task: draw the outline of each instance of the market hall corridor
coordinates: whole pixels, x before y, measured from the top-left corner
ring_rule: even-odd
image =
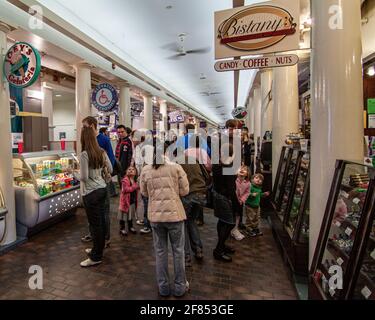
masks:
[[[116,299],[126,300],[165,299],[158,296],[155,275],[155,263],[152,244],[152,234],[143,235],[139,233],[135,235],[130,234],[125,238],[119,236],[116,216],[118,199],[113,199],[111,207],[112,213],[112,236],[110,249],[106,249],[103,264],[89,269],[82,269],[79,264],[85,256],[84,249],[91,246],[80,241],[81,237],[87,233],[87,220],[83,209],[79,209],[76,215],[30,238],[29,241],[12,251],[0,256],[0,299]],[[187,275],[191,290],[183,299],[232,300],[293,300],[298,298],[293,286],[289,279],[276,243],[273,238],[271,229],[265,221],[262,226],[264,237],[248,239],[238,242],[232,239],[228,243],[236,249],[232,264],[213,260],[212,251],[216,244],[216,220],[211,210],[205,210],[205,225],[200,228],[205,254],[203,262],[199,264],[193,257],[193,266],[187,269]],[[43,290],[30,290],[28,284],[31,274],[27,274],[31,265],[40,265],[43,269]],[[173,275],[173,269],[170,257],[170,275]]]

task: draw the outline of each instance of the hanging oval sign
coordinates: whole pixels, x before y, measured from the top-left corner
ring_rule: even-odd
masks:
[[[103,112],[107,112],[112,110],[116,105],[118,101],[118,97],[117,90],[111,85],[107,83],[105,83],[97,85],[92,94],[92,103],[96,109]]]
[[[294,20],[294,17],[286,10],[280,7],[264,5],[250,7],[236,13],[226,20],[219,26],[218,35],[221,43],[238,50],[253,51],[264,49],[274,45],[278,43],[288,36],[296,33],[297,24]]]
[[[232,112],[232,116],[236,119],[240,119],[238,120],[244,119],[247,115],[247,109],[244,107],[239,107],[235,108]]]
[[[24,42],[18,42],[11,47],[6,53],[4,62],[3,67],[4,74],[7,80],[11,86],[19,88],[24,88],[32,85],[37,79],[40,73],[41,69],[41,57],[38,51],[29,44]]]

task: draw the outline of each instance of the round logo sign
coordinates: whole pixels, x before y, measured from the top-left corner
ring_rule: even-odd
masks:
[[[107,83],[105,83],[97,85],[92,94],[92,102],[96,109],[100,111],[107,112],[113,109],[116,105],[118,101],[118,95],[116,89],[111,85]]]
[[[235,108],[232,112],[232,116],[236,119],[240,119],[238,120],[244,119],[247,115],[247,109],[244,107],[239,107]]]
[[[10,48],[6,54],[3,67],[4,73],[7,80],[12,86],[20,88],[24,88],[32,85],[37,79],[40,73],[41,67],[41,58],[39,52],[29,44],[24,42],[20,42],[15,44]]]

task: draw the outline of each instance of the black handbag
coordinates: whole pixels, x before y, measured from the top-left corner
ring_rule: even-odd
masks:
[[[213,205],[214,200],[213,199],[213,187],[212,178],[210,174],[204,165],[200,164],[201,171],[203,176],[205,180],[206,186],[206,203],[205,207],[212,209],[214,208]]]

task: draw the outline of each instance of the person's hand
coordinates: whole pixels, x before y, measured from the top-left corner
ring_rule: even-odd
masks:
[[[264,194],[267,198],[270,194],[270,192],[265,192]]]
[[[252,196],[255,197],[257,196],[257,193],[253,193]]]

